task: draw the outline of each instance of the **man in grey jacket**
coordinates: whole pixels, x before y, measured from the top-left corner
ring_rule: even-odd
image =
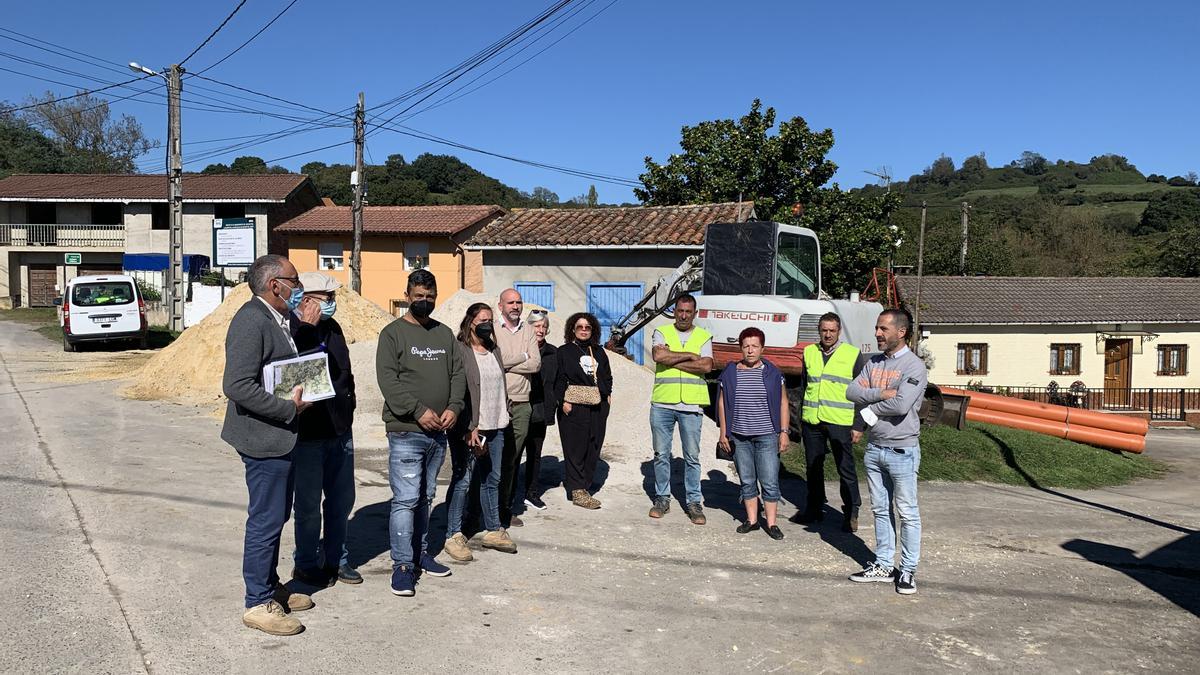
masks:
[[[916,590],[914,577],[920,554],[921,524],[917,500],[917,478],[920,462],[920,422],[919,411],[927,384],[927,373],[924,363],[905,345],[912,331],[912,318],[906,310],[888,308],[878,318],[875,332],[877,344],[883,353],[872,357],[846,391],[848,400],[864,407],[859,412],[868,429],[868,444],[864,459],[875,525],[876,559],[863,570],[850,576],[850,580],[857,582],[892,581],[899,594],[914,594]],[[899,568],[893,568],[896,534],[891,515],[893,500],[899,521],[901,555]]]
[[[229,400],[221,437],[241,455],[249,497],[244,541],[243,574],[246,587],[244,625],[275,635],[295,635],[305,627],[289,613],[313,607],[310,596],[292,592],[280,583],[277,571],[281,534],[292,507],[293,485],[292,451],[297,439],[297,418],[310,404],[302,401],[302,387],[296,387],[289,399],[279,398],[262,386],[262,370],[268,363],[296,356],[297,351],[289,330],[289,317],[304,294],[295,267],[283,256],[267,255],[258,258],[248,270],[249,285],[254,295],[233,317],[226,336],[223,392]]]

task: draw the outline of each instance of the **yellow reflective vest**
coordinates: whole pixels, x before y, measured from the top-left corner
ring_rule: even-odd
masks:
[[[676,404],[683,403],[703,406],[710,403],[708,386],[703,377],[661,364],[656,363],[655,378],[651,402],[665,404]],[[669,349],[676,352],[687,352],[699,355],[705,342],[711,339],[711,334],[702,328],[694,326],[686,345],[681,345],[678,331],[673,324],[667,324],[657,329],[662,334]]]
[[[804,351],[804,365],[807,376],[807,383],[804,395],[802,418],[804,423],[813,424],[820,422],[850,427],[854,422],[855,406],[846,399],[846,389],[853,379],[853,370],[860,352],[857,348],[842,342],[826,362],[818,344],[809,344]]]

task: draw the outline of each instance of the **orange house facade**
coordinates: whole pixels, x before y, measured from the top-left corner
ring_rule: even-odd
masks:
[[[485,225],[504,214],[500,206],[367,206],[363,211],[362,268],[362,296],[394,315],[402,314],[406,306],[405,291],[409,274],[416,269],[428,269],[437,279],[439,294],[444,298],[463,288],[476,293],[483,290],[482,253],[463,249],[461,243]],[[300,272],[321,271],[349,286],[352,243],[352,215],[349,207],[321,206],[309,210],[279,226],[275,232],[286,237],[289,258]]]

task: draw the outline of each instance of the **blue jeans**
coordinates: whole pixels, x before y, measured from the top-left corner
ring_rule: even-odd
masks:
[[[685,465],[684,478],[685,504],[702,503],[702,495],[700,487],[701,471],[699,448],[702,414],[678,411],[651,405],[650,422],[654,453],[655,493],[657,497],[670,497],[671,462],[674,425],[678,424]]]
[[[421,432],[388,432],[389,454],[389,479],[392,495],[389,523],[391,555],[394,567],[405,566],[412,568],[419,557],[427,552],[426,534],[428,529],[430,507],[436,492],[436,479],[444,459],[446,448],[446,437],[444,433],[429,434]]]
[[[308,570],[327,566],[331,567],[349,564],[346,544],[348,520],[355,500],[353,435],[351,431],[340,436],[324,439],[298,441],[292,453],[295,470],[294,524],[296,545],[293,558],[296,568]],[[324,496],[324,539],[321,538],[322,524],[322,492]]]
[[[893,567],[896,533],[892,518],[892,503],[900,524],[901,558],[899,568],[901,572],[915,572],[920,556],[921,524],[917,499],[917,479],[920,462],[920,447],[896,448],[884,447],[868,443],[864,459],[873,513],[876,543],[876,563],[889,568]]]
[[[281,457],[259,459],[240,454],[245,467],[245,476],[248,492],[248,503],[243,556],[243,576],[245,584],[245,607],[249,608],[262,604],[272,599],[275,586],[280,582],[277,572],[281,533],[291,511],[294,481],[292,453]]]
[[[779,502],[781,497],[779,487],[779,436],[774,434],[748,436],[733,434],[731,439],[734,443],[735,463],[741,483],[741,497],[743,501],[758,498],[760,485],[762,502]]]
[[[475,465],[479,459],[462,441],[453,441],[451,445],[452,473],[448,503],[447,538],[461,531]],[[479,431],[487,450],[489,474],[482,482],[479,494],[484,528],[490,531],[500,529],[499,506],[499,485],[501,476],[505,437],[504,430]]]

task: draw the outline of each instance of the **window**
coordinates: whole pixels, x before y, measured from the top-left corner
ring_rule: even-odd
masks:
[[[150,205],[151,211],[151,230],[170,230],[169,213],[169,205],[165,203],[154,203]]]
[[[409,304],[407,300],[399,299],[390,299],[390,311],[393,316],[401,316],[404,312],[408,308]]]
[[[93,204],[91,210],[91,223],[102,225],[119,225],[123,224],[123,210],[121,204],[103,203],[101,204]]]
[[[1080,375],[1080,364],[1081,344],[1051,344],[1050,351],[1050,363],[1049,374],[1056,375]]]
[[[1187,374],[1187,345],[1161,345],[1157,347],[1158,359],[1158,367],[1157,374],[1161,376],[1183,376]]]
[[[551,311],[555,311],[554,300],[554,282],[515,282],[513,287],[521,294],[524,303],[537,305]]]
[[[818,248],[816,240],[812,237],[786,232],[779,235],[776,266],[775,294],[797,299],[807,299],[816,298],[819,290],[817,277],[819,273],[818,260]]]
[[[237,218],[245,218],[245,204],[216,204],[214,207],[214,219]]]
[[[957,375],[987,375],[987,355],[988,345],[977,343],[960,343],[957,347]]]
[[[26,223],[31,224],[57,224],[57,205],[53,203],[36,202],[27,204]]]
[[[408,241],[404,243],[405,266],[405,270],[409,271],[428,268],[429,264],[429,243],[426,241]]]
[[[135,295],[132,286],[126,282],[112,282],[110,283],[83,283],[75,285],[72,295],[71,304],[82,307],[90,307],[120,305],[130,304],[134,301]]]
[[[342,242],[323,242],[318,244],[318,263],[321,270],[342,270],[344,262],[344,252]]]

